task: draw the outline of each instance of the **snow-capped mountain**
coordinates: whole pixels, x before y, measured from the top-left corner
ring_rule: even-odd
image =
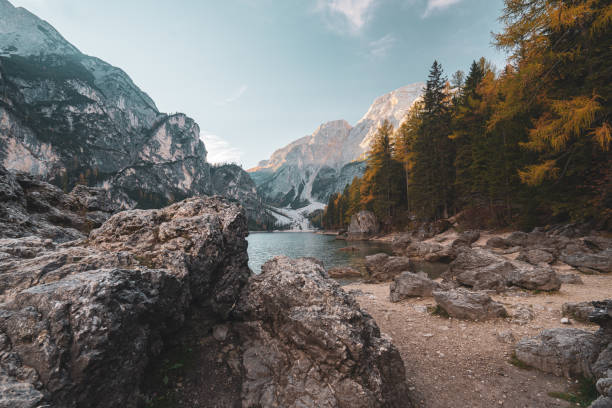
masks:
[[[0,161],[7,168],[36,174],[65,189],[71,189],[77,182],[106,187],[124,206],[156,207],[197,194],[223,194],[243,202],[252,219],[265,225],[266,214],[250,177],[239,166],[226,166],[212,170],[206,160],[207,151],[200,138],[199,127],[192,119],[181,113],[170,115],[159,112],[153,100],[135,85],[125,72],[97,58],[85,55],[67,41],[49,24],[22,8],[16,8],[6,0],[0,0]]]
[[[416,83],[398,89],[377,98],[360,121],[353,127],[344,120],[340,120],[324,123],[311,135],[303,137],[274,152],[270,159],[260,162],[258,166],[248,170],[258,187],[259,192],[266,202],[277,207],[288,207],[292,209],[299,209],[314,203],[326,203],[332,193],[342,190],[356,176],[361,176],[365,168],[364,157],[378,128],[387,119],[397,128],[405,118],[410,108],[421,95],[424,83]]]

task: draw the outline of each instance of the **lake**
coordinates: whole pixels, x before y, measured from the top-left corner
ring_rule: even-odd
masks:
[[[391,249],[388,244],[366,241],[355,241],[347,242],[343,240],[336,240],[335,236],[319,234],[311,232],[280,232],[268,233],[251,232],[247,239],[248,243],[249,266],[253,272],[259,274],[262,266],[268,259],[278,255],[285,255],[292,258],[307,257],[313,257],[322,261],[327,269],[339,266],[350,266],[365,273],[365,256],[382,252],[391,254]],[[340,248],[348,246],[358,247],[360,251],[350,252],[340,251]]]

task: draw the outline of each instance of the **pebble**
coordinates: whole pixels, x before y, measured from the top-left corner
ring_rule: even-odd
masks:
[[[565,318],[561,318],[560,320],[561,324],[569,324],[571,323],[569,319],[570,318],[563,317]]]
[[[423,337],[432,337],[435,335],[431,333],[425,333],[424,332]]]

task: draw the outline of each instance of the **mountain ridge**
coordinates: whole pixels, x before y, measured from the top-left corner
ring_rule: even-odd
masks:
[[[269,159],[260,161],[258,165],[247,170],[257,185],[259,193],[268,204],[277,207],[289,207],[294,210],[306,207],[310,204],[325,203],[334,192],[340,191],[355,177],[361,176],[365,168],[364,158],[379,126],[387,119],[396,128],[402,123],[411,107],[421,96],[424,83],[419,82],[401,87],[376,98],[362,118],[353,126],[343,119],[322,123],[312,134],[300,138],[275,151]]]

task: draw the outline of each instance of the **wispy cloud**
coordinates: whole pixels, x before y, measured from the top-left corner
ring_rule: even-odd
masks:
[[[463,0],[427,0],[427,7],[423,15],[424,18],[427,17],[437,10],[442,10],[447,8]]]
[[[219,101],[218,100],[215,104],[219,106],[224,106],[232,103],[235,102],[241,98],[245,93],[248,89],[248,85],[243,85],[228,97],[223,100]]]
[[[371,41],[368,45],[369,49],[369,53],[372,57],[376,57],[378,58],[386,56],[391,48],[392,48],[398,40],[391,34],[386,34],[386,35],[377,40]]]
[[[317,0],[317,10],[325,15],[326,18],[330,19],[329,25],[336,30],[351,33],[356,33],[360,31],[369,19],[372,10],[379,0]]]
[[[240,149],[234,147],[226,140],[216,135],[209,132],[203,131],[199,137],[203,141],[208,152],[207,160],[211,163],[241,163],[241,160],[243,153]]]

